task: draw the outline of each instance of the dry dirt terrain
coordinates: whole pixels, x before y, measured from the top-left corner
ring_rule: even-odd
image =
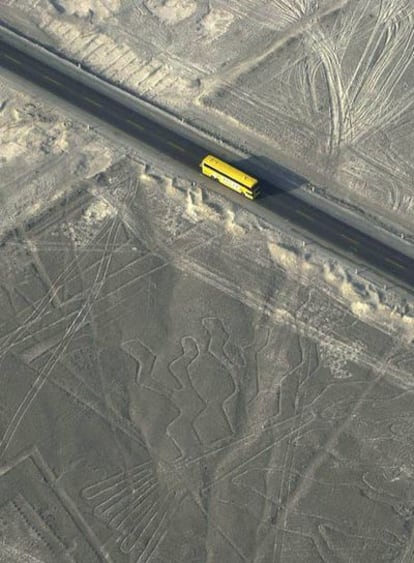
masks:
[[[142,147],[125,147],[26,92],[19,92],[11,79],[0,80],[0,360],[0,563],[269,563],[411,563],[414,559],[413,365],[414,322],[412,297],[394,288],[370,283],[347,263],[294,235],[285,224],[276,229],[207,187],[203,179],[195,186],[178,166]],[[0,16],[12,18],[28,34],[75,49],[99,71],[110,73],[99,43],[126,50],[122,80],[153,99],[238,142],[265,144],[244,120],[253,117],[243,107],[259,108],[272,136],[274,154],[285,154],[284,164],[297,152],[307,170],[335,180],[325,186],[332,197],[347,197],[389,226],[398,222],[412,228],[408,204],[400,213],[387,199],[374,196],[372,168],[359,168],[364,187],[353,200],[356,183],[344,176],[350,154],[370,153],[382,162],[383,181],[401,198],[410,195],[409,140],[412,130],[388,120],[386,101],[362,109],[372,134],[360,137],[353,153],[345,136],[344,98],[333,97],[335,69],[327,66],[336,51],[324,50],[323,32],[344,48],[341,65],[353,60],[368,69],[361,52],[375,47],[370,65],[384,67],[396,97],[399,83],[390,68],[400,65],[400,81],[407,79],[399,38],[411,9],[406,3],[312,2],[143,2],[63,1],[27,3],[9,0],[1,4]],[[392,171],[374,143],[399,138],[400,183],[390,181]],[[126,77],[135,65],[132,54],[146,64],[160,57],[161,81]],[[395,27],[382,36],[380,15],[395,8]],[[191,30],[201,38],[189,64],[185,41],[192,41]],[[304,129],[306,103],[309,116],[320,114],[313,134]],[[367,31],[346,46],[344,29],[354,30],[361,26]],[[298,98],[301,87],[313,90],[315,106]],[[172,97],[178,68],[182,68],[181,96]],[[303,44],[307,40],[315,55],[315,67],[311,67]],[[381,60],[389,42],[400,55]],[[333,82],[331,95],[322,86],[323,79]],[[166,81],[167,59],[172,68],[170,86]],[[286,71],[296,86],[288,93]],[[401,114],[410,123],[408,100]],[[274,90],[267,79],[276,67]],[[385,80],[378,69],[369,79]],[[374,117],[384,125],[377,128],[369,120]],[[114,57],[113,72],[123,65]]]
[[[325,198],[346,206],[362,217],[414,240],[414,183],[413,150],[414,142],[413,3],[408,0],[33,0],[2,0],[0,17],[44,45],[50,46],[110,80],[154,102],[254,155],[269,158],[300,174],[316,185]]]

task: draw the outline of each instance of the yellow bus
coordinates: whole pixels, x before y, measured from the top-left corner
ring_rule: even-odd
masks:
[[[205,175],[216,180],[227,187],[243,195],[247,198],[251,200],[255,199],[260,194],[260,190],[258,186],[258,180],[250,176],[216,157],[208,154],[200,163],[201,172]]]

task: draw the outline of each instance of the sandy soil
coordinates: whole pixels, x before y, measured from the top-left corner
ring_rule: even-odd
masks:
[[[0,359],[0,562],[151,561],[159,563],[300,561],[410,561],[412,549],[413,503],[412,417],[413,303],[398,294],[376,288],[332,256],[258,220],[218,194],[177,175],[166,175],[167,164],[134,149],[121,159],[115,145],[75,122],[65,128],[48,107],[11,94],[2,113],[3,125],[13,123],[20,135],[10,135],[1,150],[11,175],[14,161],[41,168],[75,170],[70,182],[48,186],[49,204],[13,218],[14,227],[0,248]],[[62,160],[61,146],[71,145],[76,130],[77,148],[71,148],[71,161]],[[48,117],[47,135],[41,116]],[[46,153],[39,149],[42,142],[50,148]]]
[[[58,109],[44,106],[37,100],[15,90],[10,82],[2,82],[0,86],[0,130],[1,134],[0,153],[1,170],[0,197],[0,238],[22,221],[28,220],[42,212],[64,196],[71,194],[75,183],[89,178],[110,164],[112,156],[108,149],[101,143],[94,133],[88,131],[85,125],[75,122],[68,116],[64,120]]]
[[[412,410],[412,322],[396,304],[343,272],[339,264],[301,249],[300,242],[254,220],[247,212],[236,213],[225,200],[181,179],[169,179],[132,154],[91,178],[85,191],[55,207],[53,213],[15,233],[0,249],[2,318],[0,337],[2,399],[0,415],[0,561],[155,561],[159,563],[298,561],[316,562],[346,559],[353,562],[403,561],[411,552],[413,469],[411,440]]]
[[[68,0],[37,0],[29,3],[24,0],[5,0],[0,10],[0,15],[33,37],[81,61],[92,70],[188,119],[256,155],[266,156],[298,172],[320,187],[327,198],[343,203],[378,224],[414,236],[413,149],[413,7],[409,0],[318,0],[236,0],[144,0],[140,1]]]
[[[0,562],[226,563],[411,562],[414,556],[413,363],[414,322],[412,298],[369,282],[346,263],[260,220],[200,184],[192,185],[178,169],[143,150],[121,150],[107,138],[1,82],[0,87],[1,178],[0,321]],[[183,112],[187,89],[173,96],[173,76],[181,67],[183,84],[200,95],[185,111],[204,123],[236,135],[244,130],[253,144],[261,141],[228,108],[261,107],[256,97],[241,96],[248,79],[256,87],[270,75],[267,67],[281,52],[299,62],[297,34],[289,38],[286,29],[300,30],[299,38],[325,32],[345,25],[347,10],[354,9],[356,30],[370,16],[361,45],[377,42],[371,64],[380,60],[385,45],[374,33],[379,10],[357,18],[360,5],[352,1],[334,6],[319,2],[318,17],[307,14],[304,0],[293,15],[283,2],[137,2],[34,1],[30,15],[25,3],[8,0],[0,8],[47,40],[58,42],[53,26],[71,30],[73,47],[77,37],[95,42],[96,56],[79,43],[90,64],[107,73],[98,38],[138,58],[125,65],[145,65],[135,74],[147,96]],[[269,114],[284,132],[284,149],[274,135],[275,152],[300,146],[303,158],[326,163],[325,173],[338,183],[348,149],[329,129],[321,111],[318,134],[293,138],[294,122],[276,104]],[[368,185],[362,197],[370,200],[370,210],[393,219],[393,207],[380,198],[373,199]],[[186,37],[192,27],[203,39],[189,67]],[[231,79],[221,93],[214,89],[228,53]],[[313,67],[315,97],[324,95],[320,83],[328,62]],[[281,73],[278,88],[285,88],[284,106],[301,110]],[[247,42],[253,31],[242,22],[261,30],[262,45]],[[291,65],[297,93],[306,74],[295,73],[296,63]],[[130,32],[134,22],[145,22],[141,37]],[[236,32],[247,36],[234,49]],[[70,41],[60,33],[61,48],[67,49]],[[164,83],[169,58],[172,78]],[[412,135],[399,129],[400,142]],[[403,181],[395,192],[409,193]],[[274,47],[275,32],[284,46]],[[387,39],[392,43],[405,24]],[[113,39],[123,30],[124,43]],[[209,56],[218,66],[202,63]]]

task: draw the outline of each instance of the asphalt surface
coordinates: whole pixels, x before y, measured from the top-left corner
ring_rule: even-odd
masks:
[[[81,83],[4,43],[0,43],[0,65],[95,116],[127,134],[184,164],[196,170],[202,158],[211,151],[202,146],[202,141],[198,144],[177,132],[159,124],[139,112],[139,108],[135,111]],[[288,192],[267,181],[262,180],[250,166],[246,171],[260,180],[262,196],[253,202],[246,202],[246,207],[258,206],[286,219],[312,239],[325,245],[352,260],[360,267],[368,266],[394,283],[412,291],[414,286],[414,259],[409,257],[351,226],[295,197],[293,192]],[[226,158],[219,149],[215,153],[217,157]],[[223,186],[223,194],[228,193],[228,189]],[[211,180],[205,179],[207,185]]]

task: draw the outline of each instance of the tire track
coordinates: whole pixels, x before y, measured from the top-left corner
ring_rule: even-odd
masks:
[[[94,302],[101,290],[111,261],[111,254],[106,251],[103,254],[94,282],[84,303],[63,335],[60,343],[56,348],[44,367],[39,374],[17,409],[7,426],[0,443],[0,458],[4,455],[15,433],[19,427],[31,405],[41,390],[48,380],[51,373],[62,355],[68,347],[75,334],[85,321]],[[115,229],[116,221],[113,221],[107,238],[108,244],[111,240]]]

